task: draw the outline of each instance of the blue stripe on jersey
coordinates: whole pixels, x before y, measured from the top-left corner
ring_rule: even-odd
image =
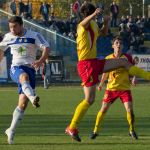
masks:
[[[38,39],[40,40],[41,44],[45,44],[45,42],[41,35],[39,34],[37,34]]]
[[[24,43],[35,44],[35,39],[31,38],[17,38],[14,42],[6,44],[9,45],[20,44]]]

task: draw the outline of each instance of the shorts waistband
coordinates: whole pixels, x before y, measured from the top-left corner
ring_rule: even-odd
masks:
[[[30,64],[23,64],[22,66],[32,67],[32,65]]]
[[[93,58],[91,59],[79,60],[78,62],[90,61],[97,60],[97,58]]]

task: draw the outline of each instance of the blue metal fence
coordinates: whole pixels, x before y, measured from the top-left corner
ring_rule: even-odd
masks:
[[[51,50],[51,55],[56,56],[61,56],[63,57],[64,75],[64,81],[78,81],[80,80],[77,74],[76,67],[77,60],[76,47],[76,42],[73,40],[59,34],[54,31],[49,30],[48,28],[42,27],[31,20],[27,20],[23,19],[25,28],[32,29],[30,30],[36,31],[42,34],[49,43],[52,51]],[[8,24],[8,18],[12,15],[2,10],[0,10],[0,32],[4,34],[8,32],[9,31]],[[7,55],[7,64],[11,64],[11,56],[8,56],[10,53],[5,54]],[[9,67],[11,66],[7,65],[9,69]]]

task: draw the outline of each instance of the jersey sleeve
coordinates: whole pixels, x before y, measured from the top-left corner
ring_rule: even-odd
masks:
[[[35,37],[35,43],[39,48],[43,48],[50,47],[49,44],[44,38],[41,34],[37,33]]]
[[[127,54],[124,54],[128,60],[131,64],[135,65],[135,63],[131,55]]]
[[[113,54],[109,54],[111,55],[106,56],[105,59],[112,59],[113,57],[112,58]]]

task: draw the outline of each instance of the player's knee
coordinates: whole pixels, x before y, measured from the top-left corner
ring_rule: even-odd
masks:
[[[92,105],[94,103],[95,99],[95,94],[89,94],[91,95],[86,95],[85,99],[86,99],[89,104]]]
[[[27,105],[24,103],[20,104],[18,106],[23,112],[25,110]]]
[[[22,102],[18,104],[18,107],[22,110],[24,111],[26,108],[28,104],[27,100],[26,102]]]
[[[24,104],[20,104],[17,106],[21,109],[20,110],[24,111],[25,109],[25,105]]]
[[[108,109],[106,108],[105,108],[101,110],[102,113],[106,113]]]
[[[94,99],[89,99],[88,102],[91,106],[95,101]]]
[[[127,112],[131,114],[132,116],[133,114],[133,110],[131,108],[127,108]]]
[[[19,77],[20,83],[24,83],[22,82],[27,81],[29,80],[29,76],[25,73],[22,73]]]

